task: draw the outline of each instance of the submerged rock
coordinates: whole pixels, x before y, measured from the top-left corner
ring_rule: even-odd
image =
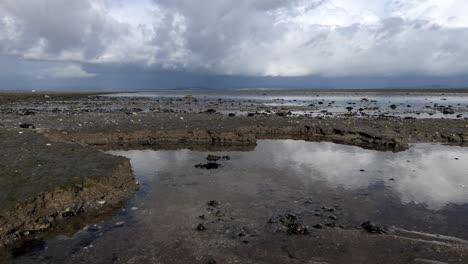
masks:
[[[202,168],[209,170],[214,169],[218,169],[221,165],[221,164],[214,162],[210,162],[203,164],[199,164],[195,165],[195,168],[200,168],[204,169]]]
[[[208,160],[206,161],[215,162],[221,160],[230,160],[230,156],[221,156],[213,155],[209,154],[206,159]]]

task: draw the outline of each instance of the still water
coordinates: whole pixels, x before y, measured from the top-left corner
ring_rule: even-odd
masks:
[[[207,263],[206,259],[210,257],[236,259],[246,258],[229,235],[233,231],[247,227],[256,232],[250,243],[257,250],[262,247],[269,249],[272,233],[267,224],[268,217],[277,213],[292,212],[299,215],[310,225],[329,221],[313,214],[324,206],[334,206],[340,210],[335,212],[338,223],[351,230],[364,221],[371,220],[391,228],[419,232],[429,235],[444,235],[463,242],[468,239],[468,148],[425,144],[413,145],[408,151],[397,153],[375,151],[330,143],[286,140],[261,140],[253,151],[238,151],[210,152],[186,150],[156,150],[112,151],[108,153],[129,157],[141,189],[123,210],[97,223],[91,223],[73,235],[61,235],[43,242],[31,252],[16,259],[16,263],[108,263],[136,263],[140,261],[171,263],[186,263],[192,259],[191,263]],[[206,214],[206,202],[210,200],[220,201],[223,216],[212,222],[206,220],[207,230],[202,238],[194,229],[200,221],[199,215]],[[221,166],[215,170],[196,169],[194,165],[206,162],[205,157],[209,154],[229,155],[231,159],[220,161]]]

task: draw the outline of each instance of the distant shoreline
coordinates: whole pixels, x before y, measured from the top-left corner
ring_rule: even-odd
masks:
[[[20,96],[42,95],[69,96],[82,96],[106,94],[127,93],[187,93],[200,92],[215,93],[219,92],[226,93],[263,93],[280,92],[303,93],[468,93],[468,88],[401,88],[389,89],[391,88],[381,89],[376,88],[370,89],[264,89],[258,88],[260,89],[189,89],[185,90],[181,89],[146,90],[85,90],[81,91],[61,90],[38,90],[34,92],[25,90],[9,91],[11,90],[0,91],[0,96],[8,95],[13,96],[17,95]]]

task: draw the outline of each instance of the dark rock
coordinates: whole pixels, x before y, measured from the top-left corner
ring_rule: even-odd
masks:
[[[327,207],[322,207],[322,210],[327,212],[331,212],[335,211],[335,208]]]
[[[206,229],[206,227],[201,223],[197,225],[196,230],[199,231],[205,231]]]
[[[327,218],[334,220],[337,220],[337,217],[333,215],[331,215]]]
[[[208,264],[216,264],[217,263],[216,260],[212,259],[211,258],[208,262]]]
[[[391,107],[390,108],[394,110],[398,107],[394,104],[393,104],[389,106]]]
[[[205,164],[199,164],[195,165],[195,168],[203,168],[209,170],[213,169],[217,169],[222,165],[214,162],[209,162]]]
[[[247,115],[248,117],[252,117],[255,116],[255,113],[248,113]]]
[[[279,221],[282,225],[286,227],[289,234],[300,235],[304,235],[309,234],[308,226],[301,223],[298,219],[296,215],[289,213],[284,216],[280,217]]]
[[[208,109],[204,112],[206,113],[213,114],[211,113],[216,113],[216,110],[214,109]]]
[[[230,156],[223,156],[211,155],[212,154],[208,155],[206,159],[208,160],[206,161],[215,162],[221,160],[230,160]]]
[[[35,115],[36,113],[36,112],[28,110],[25,111],[20,113],[20,115],[26,116],[31,115]]]
[[[300,223],[292,223],[287,226],[288,228],[288,233],[290,234],[301,235],[305,235],[309,234],[308,226]]]
[[[212,207],[216,207],[220,205],[220,202],[219,202],[215,200],[210,200],[212,201],[208,201],[207,204],[207,205]]]
[[[29,129],[33,129],[37,128],[32,124],[26,123],[18,125],[21,127],[19,128]]]
[[[230,117],[234,117],[237,115],[234,113],[229,113],[228,116]]]
[[[75,216],[75,213],[74,213],[70,211],[62,213],[62,217],[65,218]]]
[[[455,111],[454,110],[449,108],[445,108],[444,110],[443,108],[443,114],[446,115],[450,115],[455,114]]]
[[[313,226],[313,228],[318,229],[322,229],[323,227],[323,225],[319,224],[317,224]]]
[[[213,155],[209,154],[211,155],[208,155],[206,159],[211,162],[214,162],[219,160],[222,158],[219,156]]]
[[[361,226],[362,228],[370,233],[383,234],[387,234],[387,232],[385,228],[381,227],[376,225],[370,221],[368,221],[361,224]]]

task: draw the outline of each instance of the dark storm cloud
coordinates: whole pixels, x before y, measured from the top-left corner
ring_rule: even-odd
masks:
[[[452,86],[456,80],[459,86],[466,84],[461,76],[468,72],[468,21],[462,12],[468,8],[468,2],[459,0],[448,2],[432,0],[384,1],[360,0],[349,1],[339,0],[206,0],[202,1],[182,0],[86,0],[76,1],[54,0],[2,0],[0,4],[0,63],[3,88],[38,83],[44,86],[91,87],[101,86],[108,88],[131,82],[122,80],[125,76],[140,87],[153,87],[209,86],[237,87],[242,86],[288,86],[300,87],[317,86],[355,86],[357,80],[367,80],[367,86],[413,85],[419,79],[420,85],[437,85],[444,82]],[[161,85],[151,85],[157,81]]]

